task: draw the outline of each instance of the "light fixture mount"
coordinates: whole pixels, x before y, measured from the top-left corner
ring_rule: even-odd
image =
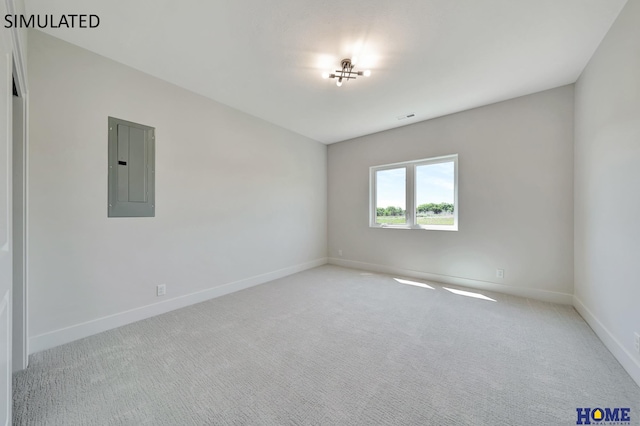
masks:
[[[367,77],[371,75],[370,70],[360,71],[354,71],[354,62],[351,58],[346,58],[341,61],[341,69],[337,70],[333,73],[323,73],[323,78],[327,78],[336,79],[336,84],[338,87],[342,86],[343,81],[347,81],[353,79],[355,80],[357,76],[363,76]]]

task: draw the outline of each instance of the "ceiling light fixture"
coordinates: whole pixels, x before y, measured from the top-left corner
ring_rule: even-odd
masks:
[[[342,69],[340,70],[336,70],[335,73],[330,73],[326,72],[322,73],[322,78],[326,79],[330,78],[332,79],[336,79],[336,86],[341,87],[344,80],[356,79],[356,76],[363,76],[368,77],[372,74],[370,70],[360,71],[353,71],[355,63],[355,58],[353,59],[346,58],[341,61]]]

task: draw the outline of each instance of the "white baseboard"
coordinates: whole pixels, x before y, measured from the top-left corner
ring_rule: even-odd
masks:
[[[51,348],[105,331],[171,311],[225,295],[319,266],[327,264],[327,258],[322,258],[312,261],[259,275],[185,295],[96,319],[31,337],[29,341],[30,354]]]
[[[393,267],[385,265],[372,264],[364,262],[334,258],[329,258],[329,264],[381,273],[398,275],[465,287],[513,295],[542,301],[569,305],[573,305],[573,296],[569,294],[529,288],[518,287],[478,280],[430,273]]]
[[[640,386],[640,361],[637,356],[633,356],[600,321],[584,304],[580,299],[574,296],[574,307],[592,329],[607,348],[621,364],[635,382]]]

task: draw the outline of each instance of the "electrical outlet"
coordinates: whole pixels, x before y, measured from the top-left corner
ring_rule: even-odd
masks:
[[[166,285],[164,284],[160,284],[162,285],[157,285],[157,296],[164,296],[166,293]]]
[[[635,348],[636,352],[640,354],[640,334],[638,333],[634,333],[635,337]]]
[[[502,269],[497,269],[496,272],[496,277],[498,278],[502,278],[500,279],[504,278],[504,270]]]
[[[343,254],[343,253],[342,249],[340,249],[338,250],[338,254],[341,258]]]

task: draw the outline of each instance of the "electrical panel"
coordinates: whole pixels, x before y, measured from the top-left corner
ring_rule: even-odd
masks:
[[[109,116],[108,121],[109,128],[108,141],[108,217],[155,217],[155,128],[115,118]]]

